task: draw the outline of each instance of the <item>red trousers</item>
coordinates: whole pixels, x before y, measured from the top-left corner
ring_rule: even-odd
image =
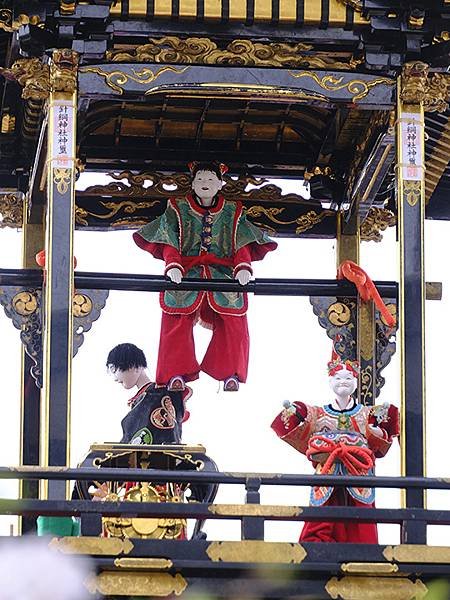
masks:
[[[299,542],[343,542],[377,544],[378,542],[377,527],[375,523],[361,523],[356,521],[326,522],[311,522],[305,522],[300,535]],[[366,508],[370,508],[374,505],[363,504],[352,497],[346,491],[342,490],[345,494],[345,505]],[[325,505],[330,506],[342,506],[344,503],[339,498],[335,490]]]
[[[205,299],[199,310],[194,313],[185,315],[174,315],[162,312],[160,340],[156,377],[157,384],[167,384],[171,377],[181,374],[186,381],[196,380],[201,370],[219,381],[224,380],[228,377],[236,375],[240,382],[245,382],[247,377],[249,350],[249,335],[246,315],[236,316],[220,314],[212,310]],[[212,337],[200,366],[196,359],[193,328],[199,318],[212,328]]]

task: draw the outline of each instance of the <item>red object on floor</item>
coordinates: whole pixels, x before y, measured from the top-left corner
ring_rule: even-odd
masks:
[[[374,523],[363,523],[355,521],[315,522],[311,521],[305,523],[300,535],[299,542],[327,542],[378,544],[377,525]],[[340,490],[340,495],[336,489],[324,506],[342,506],[344,505],[365,508],[373,508],[373,506],[359,502],[350,496],[347,492]],[[342,494],[345,494],[345,500],[342,499]]]

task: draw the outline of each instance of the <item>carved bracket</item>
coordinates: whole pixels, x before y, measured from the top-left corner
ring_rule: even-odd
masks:
[[[41,289],[27,289],[16,286],[6,286],[0,289],[0,303],[3,307],[6,315],[12,320],[14,326],[20,330],[20,338],[26,352],[30,357],[34,364],[31,368],[30,372],[38,387],[42,387],[43,367],[42,328],[42,294]],[[73,357],[77,353],[84,340],[84,333],[90,330],[94,321],[98,319],[109,295],[109,290],[77,290],[73,300]]]
[[[338,335],[340,339],[335,344],[335,350],[343,360],[356,360],[360,361],[361,371],[359,389],[360,403],[368,405],[374,404],[375,400],[386,380],[381,376],[381,371],[388,365],[396,349],[395,334],[388,327],[377,310],[375,310],[375,325],[374,340],[363,338],[372,335],[371,332],[363,332],[361,343],[362,348],[358,350],[358,303],[356,299],[350,298],[322,297],[310,297],[310,302],[321,326],[325,329],[329,338],[335,340]],[[383,299],[392,314],[396,314],[397,308],[395,299]],[[365,348],[370,344],[369,351]]]
[[[425,111],[430,112],[444,112],[449,106],[448,102],[450,91],[450,78],[448,74],[438,73],[433,73],[429,76],[429,65],[420,61],[406,63],[403,67],[401,82],[402,89],[400,95],[402,103],[416,105],[422,103]]]
[[[0,193],[0,229],[7,227],[18,228],[22,227],[23,221],[24,200],[25,196],[22,192],[10,192],[6,193]]]

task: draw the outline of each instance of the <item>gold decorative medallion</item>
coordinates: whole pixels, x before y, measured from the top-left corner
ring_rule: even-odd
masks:
[[[305,550],[300,544],[296,543],[271,542],[251,540],[245,540],[236,542],[229,541],[215,542],[210,543],[206,551],[211,561],[215,562],[224,561],[222,562],[255,563],[274,563],[299,564],[303,561],[307,554]]]
[[[33,314],[36,310],[38,306],[38,302],[36,296],[30,292],[24,291],[15,295],[12,300],[12,306],[16,313],[23,316],[27,316]]]
[[[93,306],[92,301],[90,297],[84,294],[76,293],[73,298],[73,315],[76,317],[85,317],[91,313]]]
[[[91,578],[87,584],[88,590],[92,593],[98,592],[106,596],[125,596],[166,597],[173,594],[180,595],[187,589],[187,583],[180,573],[173,575],[166,573],[157,573],[111,572],[105,571]]]
[[[428,589],[419,578],[414,582],[407,578],[393,577],[344,576],[341,580],[336,577],[331,578],[326,584],[325,589],[332,599],[353,600],[421,600],[427,594]]]
[[[80,554],[101,555],[109,555],[116,556],[120,554],[128,554],[133,550],[134,546],[133,542],[129,539],[107,538],[84,536],[82,537],[70,537],[54,538],[50,541],[49,545],[52,549],[57,550],[65,554]]]
[[[351,318],[351,312],[349,307],[345,304],[341,302],[335,302],[328,307],[327,314],[328,320],[334,325],[340,327],[348,324]]]

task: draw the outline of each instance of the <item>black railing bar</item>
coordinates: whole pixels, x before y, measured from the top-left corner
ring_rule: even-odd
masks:
[[[142,481],[158,483],[163,483],[167,482],[205,484],[214,483],[245,485],[249,478],[260,479],[262,485],[278,485],[309,486],[326,485],[405,489],[410,488],[450,490],[450,479],[440,478],[409,477],[366,476],[277,474],[265,473],[230,473],[187,470],[171,471],[151,469],[103,468],[79,468],[51,467],[22,466],[18,467],[0,467],[0,479],[13,479],[24,480],[37,479],[52,480]]]
[[[90,500],[43,500],[29,499],[9,500],[1,499],[0,504],[0,514],[9,515],[67,515],[76,516],[94,514],[105,516],[152,517],[233,520],[248,518],[247,508],[254,505],[230,505],[234,508],[228,512],[225,505],[218,505],[203,503],[161,502],[94,502]],[[405,521],[423,521],[429,524],[450,525],[450,511],[422,509],[418,508],[390,509],[329,506],[316,507],[306,506],[299,506],[297,515],[292,510],[282,515],[276,506],[272,515],[267,509],[265,514],[252,517],[272,521],[339,521],[343,519],[352,521],[400,524]],[[242,514],[237,510],[242,506]]]
[[[237,292],[244,291],[259,295],[302,296],[337,296],[356,297],[357,293],[354,285],[346,280],[340,281],[332,279],[267,279],[261,278],[250,281],[247,286],[242,286],[234,280],[213,280],[194,278],[186,278],[179,284],[172,283],[168,278],[161,276],[141,274],[108,273],[86,272],[75,272],[75,286],[80,289],[105,289],[112,290],[157,292],[165,290],[194,291],[210,291]],[[17,286],[42,287],[42,271],[35,269],[0,269],[0,286]],[[379,292],[382,297],[391,298],[397,297],[398,283],[390,281],[380,281],[375,283]]]

